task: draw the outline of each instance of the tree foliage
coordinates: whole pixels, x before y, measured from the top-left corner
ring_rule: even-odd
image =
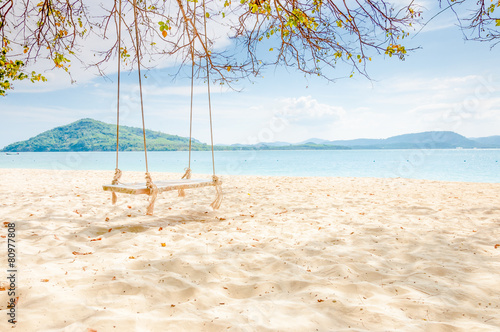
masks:
[[[8,57],[8,53],[12,50],[9,46],[9,40],[4,40],[2,46],[0,50],[0,96],[6,96],[6,91],[12,88],[12,84],[11,81],[18,80],[22,80],[30,78],[31,82],[40,81],[46,81],[46,78],[40,74],[38,74],[33,70],[30,75],[26,73],[24,69],[25,65],[23,61],[18,59],[13,60]]]
[[[478,0],[474,9],[471,11],[472,13],[461,26],[464,29],[472,31],[472,40],[493,42],[492,48],[500,41],[500,0],[490,0],[489,2],[484,0]],[[449,0],[449,6],[464,4],[466,0]],[[496,8],[497,10],[495,15]]]
[[[40,59],[49,59],[54,67],[70,72],[71,61],[77,59],[101,69],[108,61],[118,55],[129,66],[139,59],[144,63],[162,56],[177,59],[179,64],[196,64],[199,76],[206,77],[206,67],[214,79],[228,84],[234,80],[256,75],[267,65],[284,65],[293,67],[306,74],[321,76],[329,80],[337,78],[335,69],[340,61],[353,67],[351,73],[366,74],[366,64],[376,55],[388,55],[404,59],[408,51],[403,43],[412,26],[420,23],[422,9],[409,0],[407,4],[399,1],[374,0],[337,1],[329,0],[118,0],[103,2],[83,0],[0,0],[0,35],[3,45],[0,65],[3,93],[12,87],[11,80],[31,77],[35,81],[44,79],[36,73],[27,74],[25,65]],[[500,3],[479,0],[465,28],[473,29],[478,40],[498,40],[500,21],[495,13]],[[82,55],[87,42],[102,40],[101,48],[95,50],[95,61],[90,61]],[[467,0],[449,0],[450,8],[463,3]],[[118,25],[123,27],[118,51]],[[134,47],[138,38],[139,48]]]

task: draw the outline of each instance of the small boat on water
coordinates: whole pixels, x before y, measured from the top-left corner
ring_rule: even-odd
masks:
[[[19,155],[19,152],[7,152],[4,154],[9,155]]]

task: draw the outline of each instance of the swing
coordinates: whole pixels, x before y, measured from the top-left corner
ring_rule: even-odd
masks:
[[[145,158],[146,177],[146,183],[121,183],[120,180],[122,173],[118,166],[119,156],[119,135],[120,67],[121,33],[121,1],[119,2],[118,17],[119,15],[118,32],[118,81],[117,104],[117,130],[116,153],[116,163],[115,174],[111,184],[107,185],[103,185],[103,190],[112,192],[112,203],[115,204],[117,200],[117,193],[137,195],[142,194],[149,195],[149,203],[146,214],[153,215],[155,201],[158,194],[167,191],[178,190],[178,194],[181,198],[185,196],[185,189],[189,189],[210,186],[214,186],[216,190],[216,198],[211,204],[212,209],[219,209],[223,198],[221,186],[222,182],[215,174],[214,149],[213,141],[212,118],[210,91],[209,62],[206,63],[207,77],[208,103],[209,111],[211,141],[212,163],[213,174],[211,180],[205,179],[191,179],[191,167],[192,119],[193,108],[194,72],[195,59],[194,58],[194,38],[190,40],[192,64],[191,83],[190,129],[189,146],[189,160],[188,165],[182,178],[178,180],[160,181],[153,183],[148,167],[143,100],[142,94],[141,69],[139,49],[139,39],[137,15],[136,0],[133,1],[134,11],[136,42],[135,48],[137,58],[142,121]],[[204,18],[204,27],[206,32],[206,18]],[[205,32],[205,45],[207,42],[207,37]],[[203,8],[205,12],[205,7],[203,2]]]

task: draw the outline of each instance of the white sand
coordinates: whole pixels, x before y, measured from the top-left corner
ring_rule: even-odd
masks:
[[[111,181],[113,173],[98,171],[4,170],[0,172],[0,216],[2,221],[16,222],[19,278],[18,282],[17,331],[362,331],[500,331],[500,245],[500,197],[500,184],[453,183],[402,179],[256,177],[223,176],[225,200],[220,210],[214,212],[208,207],[214,196],[214,187],[188,190],[186,199],[178,198],[175,193],[163,193],[157,201],[154,216],[144,216],[148,197],[120,195],[116,207],[110,204],[110,193],[101,191],[101,185]],[[9,327],[6,313],[7,291],[0,291],[0,331]],[[0,239],[1,264],[0,281],[6,286],[6,237]],[[123,180],[142,180],[143,173],[125,173]],[[181,174],[153,174],[153,180],[176,178]]]

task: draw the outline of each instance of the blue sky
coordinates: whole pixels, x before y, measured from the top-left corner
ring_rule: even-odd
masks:
[[[372,81],[358,75],[331,83],[317,78],[308,78],[290,68],[268,68],[261,77],[242,84],[239,92],[213,87],[214,143],[225,144],[276,141],[299,142],[313,137],[324,139],[383,138],[400,134],[436,130],[452,130],[468,137],[480,137],[500,134],[500,71],[498,65],[500,48],[483,43],[465,42],[463,36],[450,12],[445,12],[431,22],[410,41],[410,45],[423,47],[409,55],[405,61],[382,56],[374,56],[367,69]],[[16,89],[0,100],[0,147],[35,136],[41,132],[84,118],[92,118],[114,124],[116,115],[116,75],[110,69],[108,80],[82,69],[73,69],[77,83],[72,85],[66,73],[50,71],[45,73],[51,82],[43,84],[17,83]],[[170,74],[175,70],[168,67],[147,72],[145,95],[146,126],[150,129],[185,136],[189,135],[189,80],[180,78],[173,81]],[[122,82],[122,123],[131,126],[141,126],[140,110],[137,101],[137,72],[126,72]],[[202,82],[196,82],[194,137],[204,142],[209,142],[209,131],[206,102],[206,88]],[[339,66],[338,77],[348,73],[351,68]]]

